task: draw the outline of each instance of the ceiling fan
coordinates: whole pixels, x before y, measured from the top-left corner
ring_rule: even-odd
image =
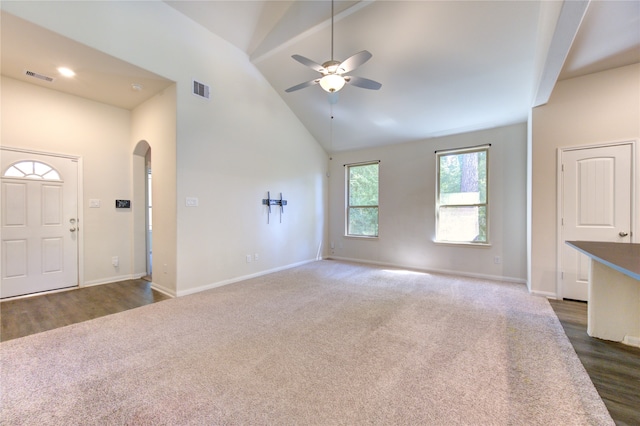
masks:
[[[373,55],[369,52],[364,50],[353,55],[342,62],[334,60],[333,56],[334,22],[334,2],[332,0],[331,5],[331,60],[325,62],[321,65],[307,58],[300,55],[292,55],[292,58],[304,65],[322,74],[322,76],[314,79],[291,87],[285,90],[285,92],[292,92],[307,87],[318,84],[326,91],[333,94],[343,88],[346,83],[358,87],[373,90],[377,90],[381,88],[381,83],[361,77],[345,75],[368,61]]]

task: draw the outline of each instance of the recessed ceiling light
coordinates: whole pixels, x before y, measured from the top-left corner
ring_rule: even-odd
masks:
[[[138,92],[143,90],[143,85],[138,83],[133,83],[132,82],[131,87],[133,91],[138,91]]]
[[[71,77],[75,76],[75,72],[69,68],[63,67],[56,68],[60,74],[66,77]]]

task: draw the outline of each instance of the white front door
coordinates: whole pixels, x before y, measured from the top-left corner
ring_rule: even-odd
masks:
[[[623,144],[562,151],[562,198],[561,291],[561,298],[588,301],[588,287],[589,259],[578,251],[566,245],[564,241],[588,241],[631,242],[631,221],[632,207],[631,203],[632,163],[632,144]]]
[[[77,159],[22,152],[2,148],[0,152],[1,192],[1,267],[0,297],[4,298],[69,287],[78,286],[78,166]]]

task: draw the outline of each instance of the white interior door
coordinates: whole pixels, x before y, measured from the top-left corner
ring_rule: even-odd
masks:
[[[563,241],[590,241],[631,242],[631,229],[632,207],[631,203],[632,163],[632,144],[621,144],[608,146],[562,151],[562,220],[561,269],[562,273],[561,288],[562,298],[588,301],[588,286],[589,258],[567,245]]]
[[[0,297],[4,298],[69,287],[78,286],[78,216],[77,212],[78,186],[78,165],[76,159],[21,152],[2,148],[0,162],[2,175],[1,184],[2,191],[1,204],[1,258],[2,268],[0,290]]]

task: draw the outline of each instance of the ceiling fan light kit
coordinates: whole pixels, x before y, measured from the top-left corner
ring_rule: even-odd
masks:
[[[326,91],[330,93],[336,92],[343,88],[346,82],[345,78],[340,75],[334,74],[328,74],[321,78],[319,82],[320,86]]]
[[[334,9],[333,0],[332,0],[331,21],[331,60],[325,62],[321,65],[307,58],[300,55],[292,55],[293,59],[310,68],[322,74],[322,77],[303,83],[293,86],[285,90],[287,92],[295,91],[319,83],[322,89],[330,93],[334,93],[340,90],[348,83],[357,87],[373,90],[380,90],[381,84],[375,81],[359,77],[343,75],[352,71],[366,62],[372,57],[371,53],[365,50],[355,54],[341,62],[333,60]]]

